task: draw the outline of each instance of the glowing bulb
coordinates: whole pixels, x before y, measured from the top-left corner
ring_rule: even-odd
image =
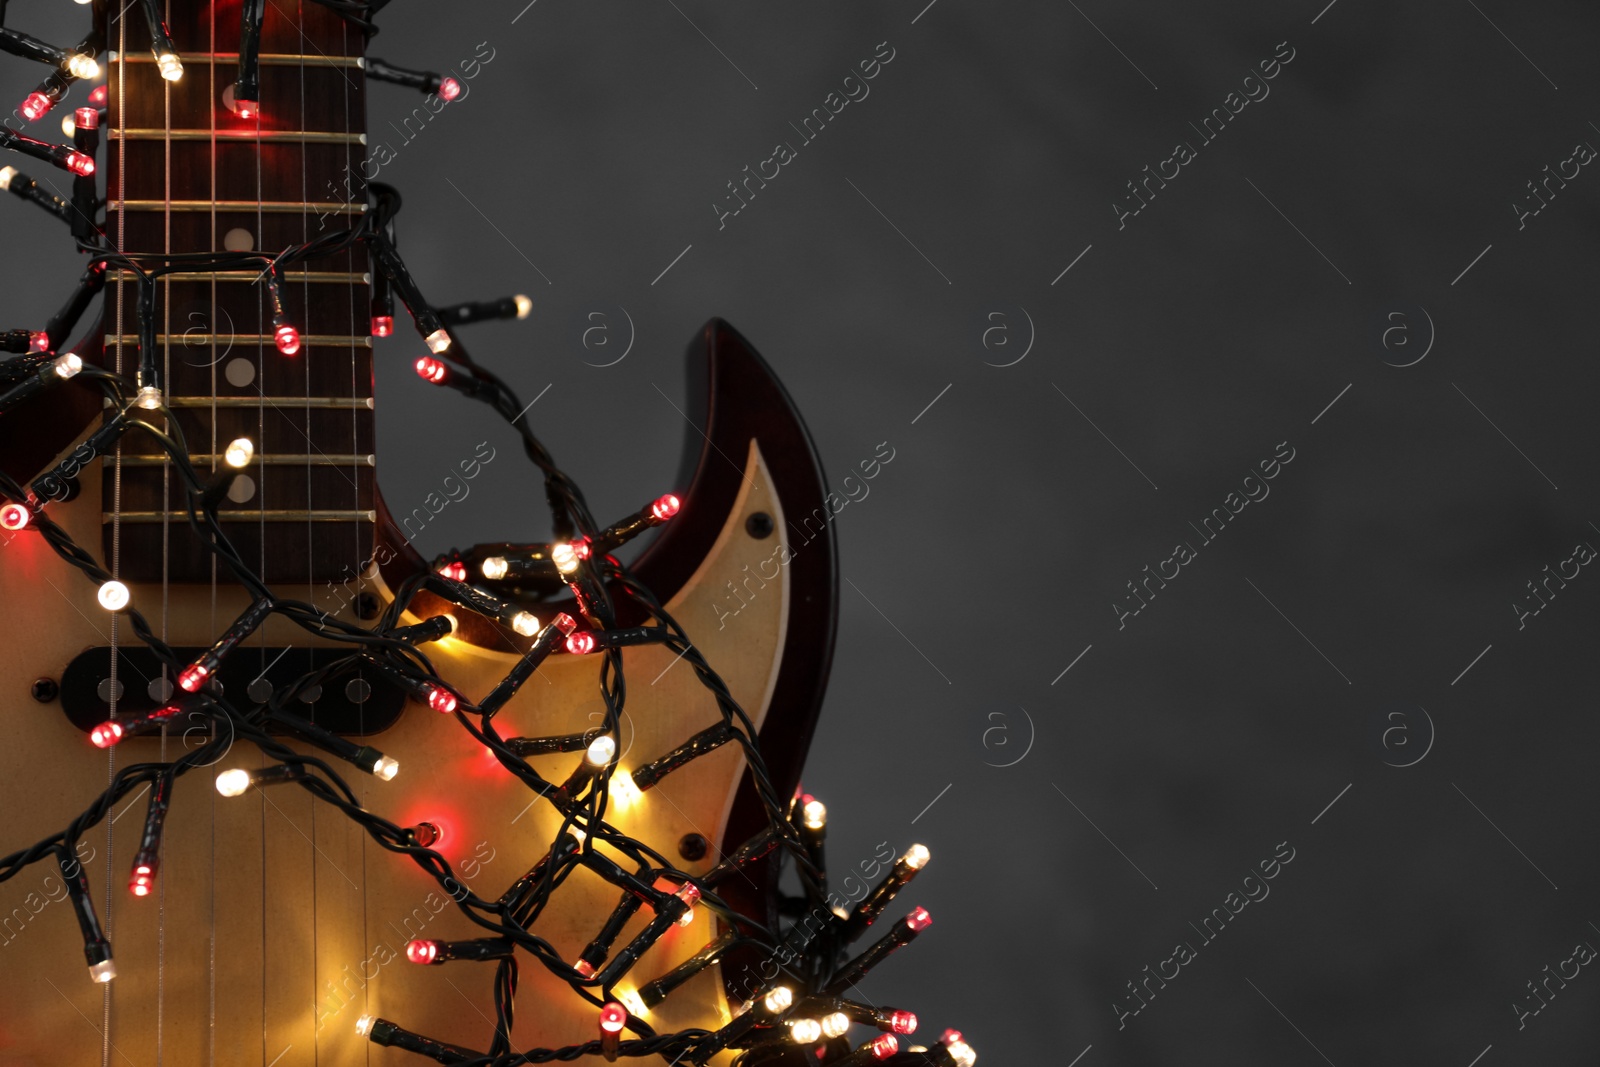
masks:
[[[593,633],[587,631],[580,631],[572,634],[567,637],[565,644],[567,652],[574,655],[586,655],[594,650],[596,643]]]
[[[82,80],[91,80],[99,76],[100,66],[92,56],[81,54],[72,54],[66,61],[66,67],[68,71],[74,78]]]
[[[417,845],[426,848],[431,847],[442,839],[443,834],[437,824],[427,821],[423,821],[412,827],[411,832],[413,839]]]
[[[75,110],[73,120],[75,129],[93,130],[98,127],[98,111],[92,107],[83,107]],[[65,118],[63,124],[65,129]]]
[[[636,990],[629,989],[625,990],[619,990],[617,994],[619,999],[632,1016],[641,1018],[648,1015],[648,1011],[639,994]]]
[[[441,686],[430,684],[427,699],[428,704],[433,710],[446,714],[453,712],[456,708],[458,703],[456,695],[448,689]]]
[[[596,971],[595,966],[586,960],[580,959],[573,966],[575,971],[586,979],[592,979]]]
[[[973,1067],[977,1058],[976,1052],[964,1041],[958,1038],[946,1043],[946,1051],[958,1067]]]
[[[602,1009],[599,1020],[600,1028],[606,1033],[619,1033],[625,1026],[629,1015],[621,1003],[612,1002],[605,1005]]]
[[[73,114],[63,115],[61,122],[61,130],[65,136],[70,137],[75,135],[77,128],[75,117]]]
[[[763,999],[763,1007],[769,1013],[776,1015],[788,1010],[793,1005],[793,992],[788,986],[778,986],[767,993]]]
[[[822,1026],[816,1019],[803,1018],[790,1021],[789,1028],[791,1039],[800,1044],[811,1044],[819,1040],[822,1034]]]
[[[426,336],[425,342],[431,351],[436,354],[443,353],[451,347],[451,340],[446,330],[441,328]]]
[[[46,352],[49,348],[49,339],[47,331],[32,331],[29,335],[30,350],[34,352]]]
[[[442,565],[437,572],[442,576],[460,582],[464,582],[467,576],[466,567],[461,561],[457,560]]]
[[[461,84],[452,77],[445,77],[441,82],[437,93],[441,99],[447,102],[453,101],[459,97],[461,92]]]
[[[678,496],[671,494],[665,494],[652,503],[651,508],[652,513],[658,521],[665,521],[676,515],[682,506]]]
[[[224,460],[228,466],[236,469],[245,467],[254,457],[254,445],[248,438],[238,438],[229,443],[224,452]]]
[[[87,177],[95,172],[95,161],[88,155],[81,152],[74,151],[68,154],[66,161],[67,168],[75,174],[81,177]]]
[[[441,361],[428,356],[424,356],[417,359],[414,366],[418,376],[431,383],[438,384],[443,383],[448,374],[448,367]]]
[[[576,549],[570,543],[558,543],[553,546],[551,552],[551,558],[561,574],[571,574],[579,568],[580,560]]]
[[[116,969],[113,961],[108,959],[99,963],[89,966],[91,981],[97,984],[103,984],[108,983],[116,977]]]
[[[32,92],[26,96],[19,108],[20,112],[30,121],[36,121],[49,111],[54,104],[46,94],[38,92]]]
[[[16,503],[9,503],[0,508],[0,528],[13,532],[22,530],[29,524],[31,517],[29,510],[24,506]]]
[[[642,800],[642,793],[637,786],[629,772],[625,770],[617,770],[610,779],[609,798],[620,808],[626,808]]]
[[[130,880],[129,887],[133,895],[141,897],[147,896],[152,891],[154,884],[154,872],[148,864],[139,864],[134,868]]]
[[[820,1023],[822,1034],[830,1039],[842,1036],[849,1031],[851,1022],[848,1016],[841,1012],[835,1012],[823,1017]]]
[[[106,106],[108,99],[108,89],[106,85],[96,86],[90,93],[89,98],[89,103],[96,108],[101,108]],[[84,0],[79,0],[79,2],[84,2]]]
[[[894,1034],[884,1033],[873,1039],[869,1047],[874,1058],[885,1059],[895,1054],[898,1050],[898,1041]]]
[[[902,862],[912,870],[920,870],[929,862],[931,855],[928,849],[920,844],[913,844],[902,857]]]
[[[504,578],[509,570],[509,563],[504,557],[492,556],[483,560],[480,567],[483,577],[490,580],[499,580]]]
[[[232,769],[219,773],[216,779],[216,787],[219,794],[226,797],[235,797],[243,794],[250,788],[251,780],[249,772],[242,769]]]
[[[97,594],[99,602],[103,608],[109,611],[119,611],[128,606],[131,596],[126,585],[118,581],[113,580],[102,583]]]
[[[294,355],[299,351],[301,343],[300,335],[296,327],[290,324],[283,324],[276,327],[274,335],[276,348],[284,355]]]
[[[603,767],[612,760],[616,752],[616,743],[609,735],[602,735],[595,738],[589,745],[586,752],[586,761],[595,767]]]
[[[375,1015],[367,1014],[363,1014],[357,1020],[355,1026],[356,1033],[360,1036],[366,1037],[370,1034],[376,1019]]]
[[[894,1033],[908,1035],[916,1031],[918,1024],[918,1019],[914,1012],[902,1010],[893,1010],[890,1016],[890,1025]]]
[[[408,960],[414,964],[423,965],[433,964],[438,954],[438,943],[430,940],[413,940],[407,943],[405,951]]]
[[[820,801],[813,799],[804,802],[802,811],[803,823],[807,829],[818,830],[825,828],[827,815],[826,806]]]
[[[384,781],[392,781],[399,771],[399,761],[387,756],[381,756],[374,763],[371,774]]]
[[[139,388],[135,403],[141,408],[147,410],[156,410],[162,406],[163,398],[161,390],[153,385],[147,385]]]
[[[14,166],[8,165],[0,169],[0,191],[9,191],[12,182],[19,172]]]
[[[529,297],[521,294],[516,294],[513,298],[516,309],[516,317],[519,319],[526,319],[531,312],[533,303]]]
[[[931,915],[925,908],[918,906],[905,919],[906,924],[913,932],[920,932],[931,925]]]
[[[387,337],[392,335],[394,331],[394,321],[392,316],[386,315],[372,316],[370,330],[373,337]]]
[[[235,113],[240,117],[246,119],[256,118],[259,114],[259,102],[235,97]]]
[[[56,358],[53,364],[57,375],[64,380],[69,379],[82,371],[83,363],[80,357],[74,353],[66,353]]]
[[[186,692],[193,693],[199,691],[210,672],[205,665],[197,663],[184,669],[179,675],[177,681],[178,686]]]
[[[162,78],[168,81],[175,82],[182,78],[184,71],[180,58],[175,53],[167,52],[157,56],[157,64]]]
[[[123,738],[123,731],[120,725],[112,720],[93,727],[90,733],[90,740],[96,747],[104,749],[115,745]]]
[[[514,631],[521,636],[530,637],[535,635],[539,632],[540,626],[538,618],[529,612],[522,611],[515,614],[511,621],[511,626]]]

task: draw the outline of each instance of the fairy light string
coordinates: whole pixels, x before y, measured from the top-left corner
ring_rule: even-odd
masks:
[[[128,878],[134,897],[151,895],[160,877],[163,827],[170,805],[196,792],[178,781],[216,764],[237,743],[253,746],[267,761],[256,770],[224,770],[213,784],[226,797],[257,789],[298,788],[355,823],[377,846],[413,863],[436,881],[483,936],[462,941],[413,941],[406,956],[426,966],[492,964],[493,1026],[480,1052],[409,1031],[402,1022],[363,1016],[356,1029],[370,1041],[440,1062],[499,1067],[589,1058],[654,1057],[697,1065],[728,1049],[739,1067],[802,1062],[970,1067],[977,1055],[955,1030],[924,1046],[910,1044],[915,1015],[850,999],[855,983],[932,922],[921,907],[883,927],[879,938],[852,957],[850,948],[928,861],[927,849],[915,844],[852,913],[828,893],[823,856],[825,810],[809,796],[782,797],[767,772],[755,725],[683,628],[612,553],[639,533],[671,520],[682,504],[669,493],[609,527],[598,526],[581,491],[535,434],[519,396],[468,352],[455,330],[477,321],[528,316],[532,303],[523,296],[437,307],[427,301],[394,245],[399,192],[376,181],[368,186],[369,208],[351,226],[275,252],[120,253],[96,220],[106,205],[93,188],[100,113],[81,108],[75,145],[52,144],[0,126],[0,147],[69,171],[77,178],[72,202],[49,196],[14,166],[0,170],[0,187],[68,222],[88,264],[70,298],[44,328],[0,331],[0,416],[22,405],[45,404],[67,382],[99,392],[107,411],[102,427],[68,458],[26,485],[0,472],[0,527],[41,541],[96,589],[102,607],[117,614],[180,689],[169,705],[145,715],[116,717],[90,731],[91,743],[107,749],[181,714],[208,727],[202,742],[171,760],[120,763],[105,789],[54,835],[0,858],[0,883],[41,862],[59,866],[76,914],[92,981],[114,981],[116,964],[76,854],[77,844],[124,800],[149,787],[145,824]],[[218,510],[232,480],[257,461],[251,441],[234,440],[217,472],[201,471],[166,403],[154,357],[155,297],[161,278],[178,271],[253,271],[266,294],[278,351],[292,356],[301,342],[280,295],[290,267],[360,247],[373,261],[372,333],[392,334],[394,299],[405,306],[430,352],[417,367],[424,378],[491,407],[514,429],[543,483],[554,535],[550,543],[476,546],[455,557],[450,578],[431,570],[407,578],[369,628],[269,589],[224,532]],[[492,899],[472,891],[438,851],[436,826],[402,826],[365,807],[336,766],[339,762],[386,782],[402,769],[380,750],[334,734],[296,713],[303,693],[365,670],[381,673],[454,722],[562,819],[545,857]],[[157,634],[123,584],[52,517],[51,508],[77,494],[77,474],[130,434],[156,444],[184,498],[181,518],[224,571],[248,592],[252,604],[195,660],[186,662]],[[606,819],[612,805],[644,804],[660,779],[729,744],[740,748],[767,825],[698,880]],[[617,746],[626,693],[622,648],[651,643],[679,656],[713,698],[720,720],[631,772],[618,765]],[[552,737],[503,737],[494,716],[551,654],[597,656],[604,721],[591,731]],[[344,649],[258,705],[243,707],[209,684],[226,655],[274,615]],[[455,631],[460,613],[476,613],[533,641],[481,703],[470,702],[437,672],[424,646]],[[595,1037],[578,1045],[516,1050],[511,1043],[519,969],[531,961],[561,980],[594,1011]],[[113,269],[133,278],[142,357],[133,380],[61,349]],[[657,1033],[646,1017],[690,978],[740,950],[764,959],[758,979],[740,984],[731,1021],[718,1029]],[[553,893],[580,867],[612,883],[621,895],[578,958],[566,960],[536,930]],[[68,95],[76,82],[97,78],[102,40],[93,32],[69,49],[0,26],[0,50],[56,68],[22,111],[35,120]],[[780,901],[787,922],[771,928],[732,909],[715,887],[775,852],[795,869],[802,895]],[[720,934],[665,974],[633,976],[637,963],[666,931],[704,907],[720,921]],[[258,103],[261,3],[245,0],[236,101]],[[368,58],[366,76],[449,98],[461,90],[452,79]],[[184,68],[154,0],[143,0],[153,54],[163,79],[177,81]],[[370,36],[386,0],[316,0]],[[543,621],[522,605],[567,587],[585,624],[563,614]],[[450,603],[453,612],[404,623],[414,597],[425,591]],[[526,758],[554,754],[574,758],[564,781],[546,780]],[[641,625],[618,627],[618,596],[645,617]],[[853,1046],[846,1038],[853,1024],[876,1032]],[[292,749],[284,733],[322,755]],[[636,917],[646,921],[630,938],[623,931]]]

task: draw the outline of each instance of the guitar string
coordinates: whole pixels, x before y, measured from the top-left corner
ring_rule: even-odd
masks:
[[[120,573],[122,449],[119,441],[114,451],[113,478],[111,569],[114,578]],[[119,125],[125,127],[127,21],[118,14],[119,28],[117,59],[117,116]],[[112,718],[116,716],[118,692],[119,620],[114,612],[110,626],[109,712]],[[112,1044],[112,983],[104,983],[102,990],[102,1067],[110,1067]],[[108,820],[106,828],[105,903],[107,932],[112,931],[113,823]],[[119,375],[123,372],[124,347],[121,341],[124,336],[125,282],[119,280],[116,291],[116,370]],[[118,137],[117,202],[125,205],[127,138]],[[119,249],[126,249],[126,208],[118,210],[117,245]],[[107,750],[109,779],[114,782],[116,755],[114,746]]]
[[[172,82],[162,77],[163,95],[163,246],[166,257],[172,254]],[[157,887],[157,959],[156,1060],[158,1067],[164,1062],[166,890],[168,879],[161,878]],[[162,574],[161,637],[164,642],[169,640],[170,585],[170,519],[171,463],[163,463],[161,469],[161,528]],[[162,302],[163,364],[162,384],[169,392],[172,386],[170,324],[171,281],[163,279],[164,294]],[[163,720],[160,731],[160,758],[164,764],[168,759],[168,724]],[[151,684],[171,685],[164,665],[162,675]],[[171,19],[171,1],[167,0],[166,17]],[[157,785],[152,782],[152,798]]]
[[[259,802],[260,878],[260,946],[262,1005],[261,1035],[263,1064],[268,1063],[269,1024],[268,963],[269,946],[266,902],[268,861],[266,796],[263,792]],[[265,222],[260,108],[258,110],[256,137],[253,149],[257,198],[257,213],[255,223],[256,240],[252,242],[258,252],[265,253]],[[265,341],[258,340],[256,346],[257,380],[261,381],[260,398],[257,407],[256,440],[260,441],[263,453],[268,450],[265,429],[267,396],[266,373],[269,366]],[[260,544],[259,573],[264,586],[268,582],[267,565],[267,529],[264,504],[269,480],[270,465],[258,465],[260,479],[257,490],[260,506],[257,524]],[[263,336],[271,330],[265,294],[256,286],[258,335]],[[264,662],[268,653],[267,626],[258,630]],[[258,103],[262,93],[257,89]]]
[[[207,971],[208,992],[207,1031],[208,1060],[212,1067],[216,1064],[216,995],[217,985],[216,962],[217,934],[217,823],[219,795],[214,789],[208,791],[211,808],[211,867],[209,887],[209,933]],[[208,159],[210,200],[208,246],[214,249],[218,246],[217,193],[217,127],[216,104],[218,100],[216,69],[217,63],[207,63],[210,140]],[[217,275],[212,271],[209,283],[212,328],[208,331],[212,336],[208,347],[211,456],[219,453],[217,364],[221,357],[216,354]],[[210,624],[208,632],[217,633],[219,562],[215,555],[210,556]],[[217,51],[216,28],[216,4],[208,5],[208,48],[213,57]]]

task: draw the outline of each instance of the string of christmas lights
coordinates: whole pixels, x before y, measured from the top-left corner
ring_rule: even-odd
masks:
[[[121,800],[149,786],[145,824],[129,875],[132,896],[151,895],[160,874],[163,826],[178,779],[216,763],[238,742],[254,746],[269,762],[258,770],[223,769],[213,783],[223,798],[281,786],[300,788],[349,819],[382,849],[407,858],[436,880],[483,936],[462,941],[414,940],[406,958],[422,966],[493,964],[494,1028],[483,1051],[452,1046],[383,1019],[363,1015],[356,1029],[371,1042],[447,1063],[494,1067],[575,1059],[656,1056],[697,1065],[728,1049],[739,1067],[800,1063],[971,1066],[977,1056],[956,1030],[927,1046],[899,1046],[918,1026],[914,1013],[850,1001],[852,985],[932,923],[926,910],[916,907],[853,958],[849,950],[929,861],[928,849],[914,844],[852,912],[831,902],[824,863],[826,808],[810,795],[781,797],[768,776],[753,723],[683,629],[611,553],[639,534],[674,518],[682,503],[669,493],[608,528],[597,525],[581,491],[531,430],[526,407],[503,381],[471,357],[453,330],[479,320],[528,316],[532,302],[521,296],[437,308],[426,300],[394,246],[399,192],[374,181],[368,210],[353,226],[280,251],[126,255],[111,246],[96,219],[104,206],[93,180],[104,87],[74,114],[73,145],[53,145],[0,126],[0,146],[73,173],[74,199],[54,197],[12,166],[0,170],[0,187],[69,222],[89,265],[69,300],[43,328],[0,332],[0,416],[73,381],[98,391],[108,409],[103,424],[67,458],[25,485],[0,472],[0,527],[40,539],[95,587],[101,608],[119,614],[177,685],[174,700],[150,714],[109,719],[89,732],[92,745],[107,749],[141,733],[165,732],[176,719],[207,725],[204,741],[173,760],[124,765],[67,827],[27,848],[0,857],[0,882],[37,863],[56,862],[78,919],[91,980],[100,984],[116,979],[114,952],[96,912],[76,846]],[[155,295],[161,278],[177,271],[255,270],[266,294],[277,352],[293,359],[302,340],[281,299],[284,274],[291,265],[365,247],[374,265],[370,332],[388,337],[398,296],[430,352],[416,363],[422,378],[489,405],[514,428],[545,486],[555,536],[549,544],[477,546],[403,582],[369,629],[271,591],[225,534],[218,511],[231,483],[259,459],[250,439],[231,441],[216,472],[201,472],[166,402],[156,357]],[[302,693],[370,669],[462,728],[562,819],[545,857],[492,900],[471,891],[437,850],[438,826],[401,826],[366,808],[332,763],[286,745],[281,733],[385,782],[400,773],[396,759],[335,734],[296,713]],[[206,550],[253,598],[248,608],[196,659],[185,663],[155,632],[124,585],[54,520],[51,509],[77,495],[78,474],[131,434],[158,445],[183,495],[183,517]],[[768,824],[697,880],[605,819],[609,808],[641,804],[665,776],[730,743],[740,746]],[[720,721],[631,772],[617,766],[619,730],[625,702],[623,648],[657,642],[683,659],[717,703]],[[553,737],[502,737],[494,716],[550,655],[598,655],[604,718],[593,731]],[[534,641],[481,703],[471,703],[438,674],[421,647],[456,630],[453,613],[402,623],[415,596],[424,590]],[[347,651],[276,691],[264,705],[242,707],[210,683],[228,655],[274,614]],[[597,1035],[584,1044],[514,1051],[510,1043],[519,965],[540,964],[593,1008]],[[689,979],[738,950],[754,950],[767,961],[723,1028],[657,1034],[647,1016]],[[115,269],[133,277],[140,357],[133,380],[59,350]],[[565,960],[535,929],[553,891],[580,866],[616,886],[621,897],[577,959]],[[103,42],[92,32],[68,50],[0,26],[0,50],[56,68],[19,110],[35,121],[67,97],[76,81],[97,78]],[[720,881],[776,852],[795,867],[802,891],[779,911],[800,921],[771,929],[733,910],[715,891]],[[722,933],[683,963],[623,994],[613,988],[670,927],[690,921],[699,907],[720,919]],[[235,107],[243,118],[259,112],[261,1],[243,0]],[[454,79],[367,59],[367,77],[453,98],[461,89]],[[184,67],[155,0],[142,0],[152,53],[163,79],[181,80]],[[316,0],[370,36],[387,0]],[[521,599],[566,588],[585,624],[564,614],[541,623]],[[546,780],[524,757],[582,752],[565,781]],[[627,597],[647,618],[645,625],[618,628],[615,597]],[[875,1032],[853,1048],[845,1038],[857,1024]],[[639,914],[650,918],[619,948],[624,928]]]

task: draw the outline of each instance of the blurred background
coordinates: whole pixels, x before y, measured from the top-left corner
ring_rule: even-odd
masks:
[[[758,347],[795,396],[834,483],[886,443],[896,457],[836,519],[843,578],[838,656],[804,784],[829,804],[831,867],[921,840],[934,856],[912,893],[935,927],[862,986],[876,1001],[915,1009],[932,1035],[954,1025],[990,1064],[1594,1064],[1600,1042],[1600,981],[1583,962],[1600,943],[1594,650],[1600,582],[1584,565],[1599,544],[1592,310],[1599,195],[1594,6],[1571,2],[1035,3],[494,2],[392,5],[370,53],[403,65],[455,72],[478,60],[468,93],[409,139],[397,126],[416,94],[374,85],[369,130],[395,150],[380,177],[402,189],[401,249],[436,303],[527,293],[530,318],[469,328],[471,349],[531,401],[536,428],[606,521],[669,487],[685,434],[684,346],[709,316],[726,317]],[[406,329],[378,347],[380,485],[395,511],[412,509],[485,435],[511,455],[515,441],[468,401],[425,385],[410,370],[421,346]],[[8,203],[0,281],[7,329],[59,305],[80,269],[58,222]],[[495,462],[418,539],[424,553],[549,530],[531,470]],[[16,0],[7,23],[53,41],[73,39],[81,8]],[[783,143],[795,154],[737,213],[728,186]],[[809,142],[795,128],[833,93],[853,96]],[[0,63],[0,91],[20,101],[37,71]]]

